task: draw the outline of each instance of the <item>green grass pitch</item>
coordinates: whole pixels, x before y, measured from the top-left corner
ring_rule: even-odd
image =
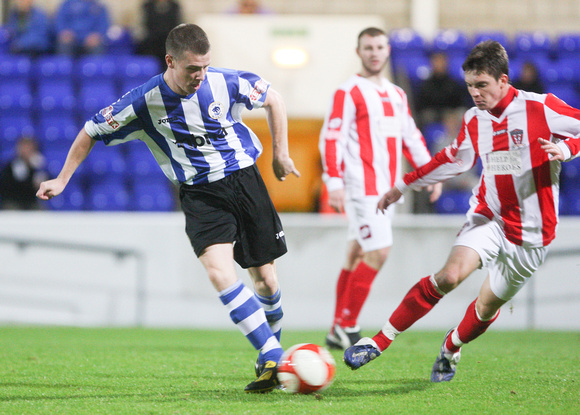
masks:
[[[332,352],[337,362],[337,373],[333,386],[317,395],[294,395],[278,390],[261,396],[243,393],[244,386],[254,378],[253,365],[257,355],[245,338],[237,331],[174,330],[166,329],[99,329],[48,327],[20,327],[0,326],[0,414],[293,414],[567,414],[580,414],[580,332],[508,331],[490,331],[473,343],[465,346],[455,379],[450,383],[431,384],[428,377],[445,332],[424,332],[411,330],[401,335],[381,357],[356,372],[343,365],[341,352]],[[283,347],[304,342],[323,344],[324,331],[287,331],[283,332]]]

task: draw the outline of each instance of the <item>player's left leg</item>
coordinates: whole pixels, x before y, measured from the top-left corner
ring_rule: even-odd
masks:
[[[438,356],[434,364],[431,375],[431,382],[451,381],[454,376],[456,371],[456,367],[461,357],[461,347],[475,339],[484,333],[487,329],[499,316],[500,308],[506,301],[499,298],[494,294],[490,288],[490,278],[488,275],[481,288],[479,297],[470,304],[463,319],[457,327],[448,331],[445,337]]]

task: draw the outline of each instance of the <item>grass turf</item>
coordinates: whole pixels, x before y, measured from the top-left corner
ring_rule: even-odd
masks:
[[[490,414],[580,414],[580,332],[490,331],[472,344],[465,346],[455,379],[450,383],[431,384],[428,377],[445,332],[420,332],[411,330],[401,335],[381,357],[354,373],[342,363],[342,352],[332,351],[337,363],[337,374],[333,386],[317,395],[292,395],[279,390],[263,395],[245,394],[242,388],[254,378],[253,365],[257,354],[238,331],[171,330],[159,329],[98,329],[47,327],[9,327],[0,327],[0,414],[328,414],[434,414],[457,413]],[[323,344],[324,332],[287,330],[283,334],[283,347],[305,342]]]

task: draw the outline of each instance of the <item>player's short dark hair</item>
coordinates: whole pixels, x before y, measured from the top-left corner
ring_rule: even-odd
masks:
[[[382,35],[386,36],[388,41],[388,36],[387,36],[385,31],[379,28],[375,27],[368,27],[360,32],[357,39],[357,47],[361,46],[360,45],[360,40],[363,36],[367,35],[373,37],[381,36]]]
[[[207,35],[202,28],[194,24],[180,24],[171,30],[167,37],[165,44],[166,49],[166,53],[175,57],[180,57],[185,51],[189,51],[197,55],[204,55],[208,53],[210,49],[210,44]]]
[[[477,74],[486,73],[498,80],[504,74],[509,75],[509,59],[506,50],[499,42],[491,40],[487,40],[477,44],[471,51],[463,63],[462,68],[465,72],[471,71]]]

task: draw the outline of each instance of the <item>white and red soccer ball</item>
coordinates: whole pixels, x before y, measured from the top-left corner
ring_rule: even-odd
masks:
[[[295,345],[285,351],[279,362],[278,373],[278,379],[287,392],[292,393],[296,393],[307,394],[322,390],[327,387],[332,383],[335,373],[335,361],[332,355],[323,347],[313,344],[304,343]]]

